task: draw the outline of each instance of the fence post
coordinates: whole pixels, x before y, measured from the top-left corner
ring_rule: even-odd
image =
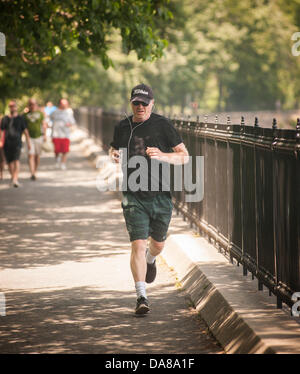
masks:
[[[273,139],[271,147],[272,151],[273,161],[273,215],[273,229],[274,251],[274,264],[276,284],[276,288],[278,290],[280,278],[279,280],[278,263],[278,250],[277,229],[276,231],[278,220],[278,201],[277,197],[278,193],[278,188],[277,184],[278,178],[278,168],[275,151],[276,151],[275,147],[277,143],[277,122],[275,118],[273,118],[272,126],[273,132]],[[282,308],[282,300],[278,292],[276,295],[277,303],[277,308],[280,309]]]
[[[300,192],[299,194],[300,188],[300,169],[299,171],[300,165],[300,118],[297,118],[296,133],[296,140],[295,151],[294,151],[296,159],[297,176],[296,183],[296,191],[298,191],[296,199],[297,210],[296,214],[297,220],[297,237],[298,257],[298,262],[299,266],[298,271],[298,285],[300,289],[300,274],[299,276],[300,270],[300,218]],[[298,163],[298,168],[297,166]]]
[[[241,116],[240,137],[240,184],[241,204],[241,253],[242,262],[244,263],[244,254],[245,256],[244,249],[244,229],[245,231],[244,224],[244,203],[243,198],[244,200],[243,185],[243,137],[245,122],[244,118],[245,117]]]
[[[255,188],[254,192],[255,200],[255,228],[256,232],[255,236],[256,256],[256,267],[258,270],[259,266],[259,241],[258,237],[259,233],[259,222],[258,201],[258,196],[257,167],[257,151],[256,140],[254,143],[254,177],[255,181],[254,182]],[[258,119],[259,118],[255,117],[254,125],[255,131],[255,139],[257,134],[256,128],[257,129],[259,128]],[[259,284],[258,287],[261,291],[262,289],[262,285]]]
[[[297,161],[300,157],[300,118],[297,118],[296,133],[296,144],[294,153]]]
[[[260,256],[259,255],[259,215],[258,200],[259,196],[258,191],[258,184],[257,179],[258,181],[257,170],[257,150],[256,143],[254,143],[254,167],[255,187],[255,218],[256,226],[255,224],[256,232],[255,236],[256,254],[256,263],[257,271],[258,271],[260,266],[259,261]],[[263,284],[259,279],[258,281],[258,290],[262,291],[263,289]],[[256,129],[259,127],[258,118],[256,117],[255,116],[254,127]],[[255,135],[256,137],[257,133],[255,130]]]
[[[229,254],[230,255],[231,255],[231,251],[232,233],[230,233],[230,223],[229,225],[230,219],[230,214],[229,216],[230,209],[229,204],[230,206],[230,193],[231,193],[229,181],[230,173],[229,174],[230,166],[230,151],[229,134],[227,137],[226,147],[227,155],[227,244],[227,250]],[[231,120],[229,114],[227,117],[227,134],[228,134],[230,130]]]
[[[215,161],[214,168],[214,180],[216,188],[215,189],[215,194],[216,192],[215,199],[215,232],[217,232],[217,237],[219,236],[219,232],[217,223],[218,211],[219,211],[218,202],[217,191],[218,193],[217,184],[217,176],[218,152],[218,144],[215,136],[214,138],[215,157],[214,160]],[[215,124],[214,128],[216,132],[217,131],[218,125],[218,115],[216,115],[215,118]],[[216,237],[214,237],[215,245],[217,245],[217,248],[220,252],[220,247],[218,242],[216,239]]]

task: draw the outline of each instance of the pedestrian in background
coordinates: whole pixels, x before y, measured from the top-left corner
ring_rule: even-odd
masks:
[[[50,119],[52,122],[52,140],[54,145],[54,149],[56,162],[56,167],[64,170],[66,169],[67,153],[69,152],[70,142],[70,134],[71,126],[75,124],[75,121],[72,110],[70,109],[68,100],[62,98],[59,102],[59,107],[50,115]]]
[[[24,114],[27,124],[28,132],[29,132],[31,147],[29,152],[28,150],[28,159],[29,167],[31,175],[31,180],[36,180],[36,174],[40,161],[40,157],[42,150],[43,142],[47,141],[46,140],[46,136],[47,124],[46,124],[43,112],[39,109],[37,103],[35,99],[29,99],[28,106],[29,110]]]
[[[18,114],[17,107],[17,103],[14,101],[10,101],[9,106],[10,114],[3,117],[1,124],[1,144],[5,143],[4,144],[3,148],[6,161],[8,164],[9,171],[11,176],[11,182],[13,187],[19,187],[19,183],[18,179],[20,168],[20,163],[19,161],[21,153],[22,143],[22,135],[24,132],[26,139],[28,151],[29,151],[31,147],[29,134],[28,132],[26,120],[23,116]]]
[[[50,119],[50,115],[58,108],[50,101],[48,101],[44,107],[43,110],[44,110],[45,118],[45,119],[47,123],[47,131],[46,133],[47,137],[51,137],[52,131],[52,122]]]

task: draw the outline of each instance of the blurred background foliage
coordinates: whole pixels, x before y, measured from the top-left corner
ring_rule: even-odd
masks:
[[[143,82],[151,85],[154,91],[157,109],[174,114],[225,111],[271,110],[280,108],[284,110],[299,108],[300,96],[300,57],[292,56],[292,34],[300,30],[300,0],[223,0],[121,1],[88,0],[80,2],[70,1],[63,2],[65,10],[58,1],[11,1],[0,0],[0,4],[5,11],[0,12],[0,29],[7,37],[7,56],[0,58],[0,110],[5,112],[8,100],[16,97],[24,106],[29,96],[35,96],[41,104],[49,100],[56,103],[60,97],[68,97],[73,107],[84,105],[116,110],[128,110],[128,102],[131,88],[136,84]],[[8,3],[19,3],[10,10]],[[26,22],[21,28],[19,20]],[[26,8],[25,4],[31,3],[32,7]]]

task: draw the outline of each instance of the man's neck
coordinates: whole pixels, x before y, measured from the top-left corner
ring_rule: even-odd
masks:
[[[138,118],[134,116],[133,117],[133,122],[135,123],[139,123],[147,121],[150,117],[151,116],[151,112],[149,115],[142,118],[138,117]]]

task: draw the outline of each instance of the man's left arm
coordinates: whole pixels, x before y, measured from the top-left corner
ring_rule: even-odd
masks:
[[[27,128],[25,128],[24,131],[24,133],[26,140],[28,151],[31,149],[31,145],[30,140],[29,132]]]
[[[24,133],[27,145],[28,151],[31,149],[30,134],[29,136],[28,125],[28,121],[25,115],[22,115],[22,132]]]
[[[155,147],[148,147],[146,150],[146,154],[152,159],[156,159],[160,161],[167,162],[171,164],[179,165],[182,164],[186,164],[189,160],[189,154],[184,144],[185,143],[181,143],[176,146],[172,147],[173,151],[174,152],[168,153],[162,152],[159,148]]]
[[[76,122],[73,114],[73,111],[69,111],[68,116],[68,118],[66,122],[67,122],[66,125],[68,127],[73,127],[71,126],[75,125]]]

